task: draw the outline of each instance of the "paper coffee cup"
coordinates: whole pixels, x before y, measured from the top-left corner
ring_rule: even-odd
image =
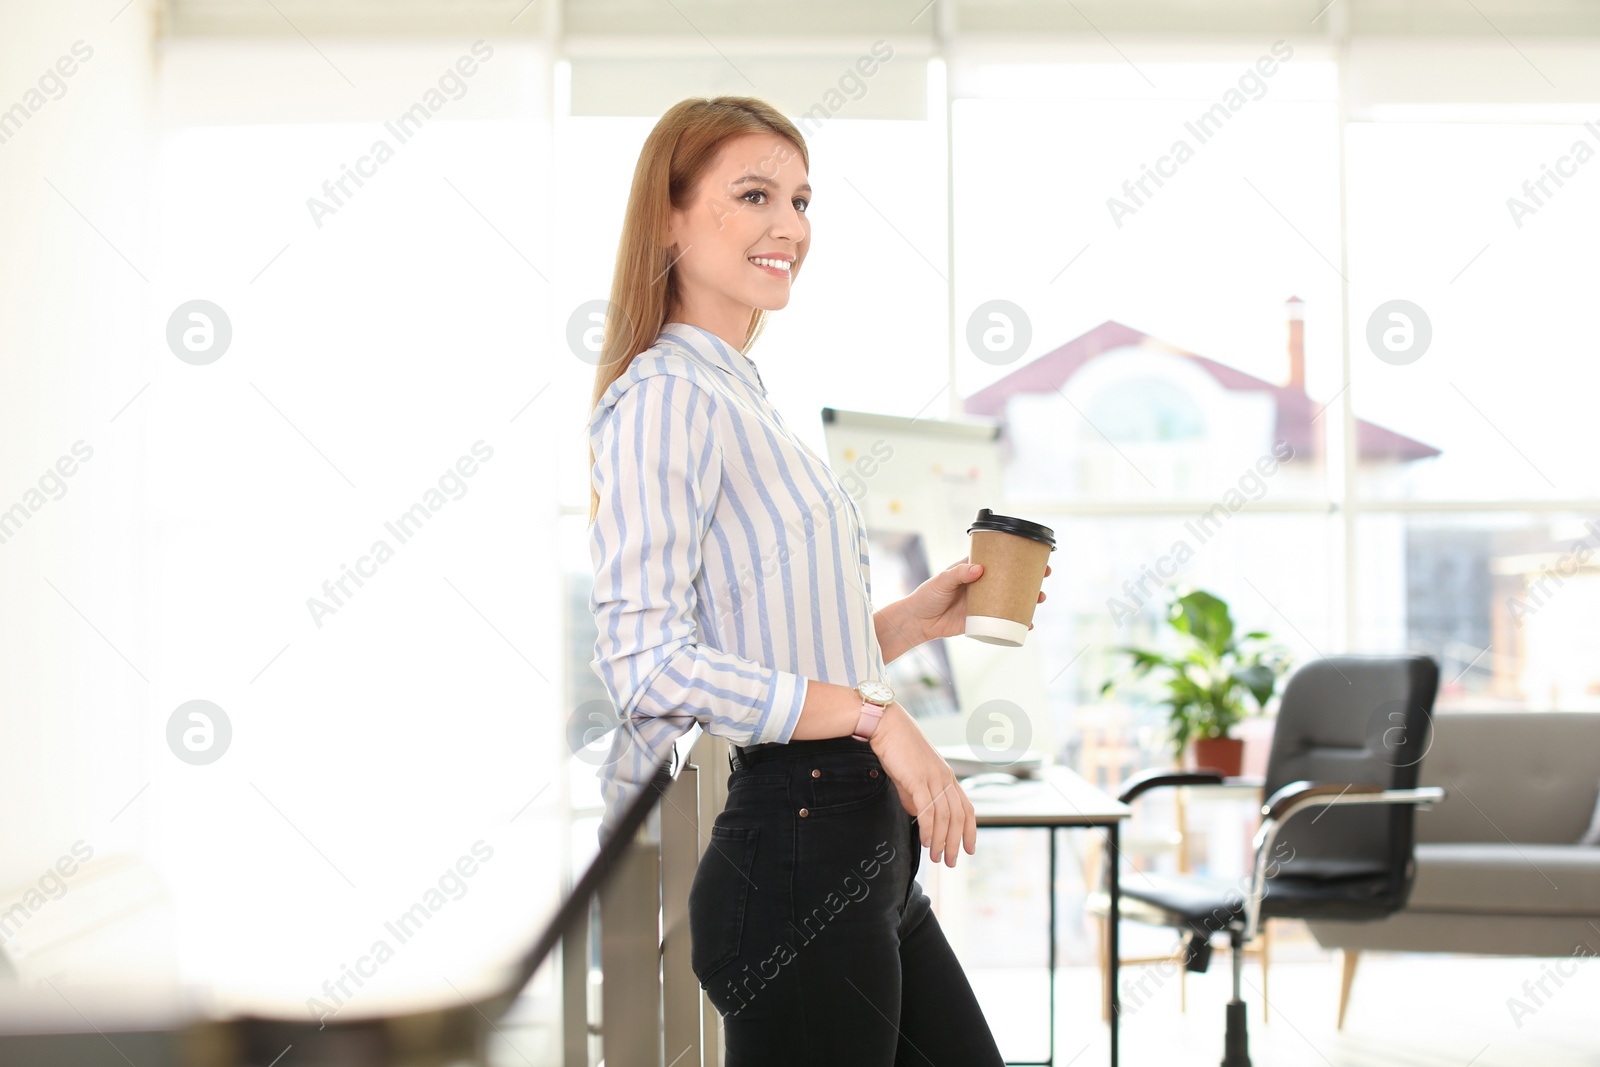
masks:
[[[967,586],[965,635],[982,642],[1011,647],[1022,647],[1032,622],[1049,557],[1055,546],[1053,529],[1021,518],[996,514],[984,507],[967,530],[971,538],[969,562],[983,565],[982,577]]]

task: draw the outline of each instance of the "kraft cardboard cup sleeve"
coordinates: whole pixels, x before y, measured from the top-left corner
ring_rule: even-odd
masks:
[[[967,587],[966,635],[982,642],[1011,647],[1022,647],[1031,626],[1049,557],[1055,546],[1054,532],[1048,527],[1021,518],[996,514],[984,507],[967,530],[971,538],[969,562],[983,565],[982,576]]]

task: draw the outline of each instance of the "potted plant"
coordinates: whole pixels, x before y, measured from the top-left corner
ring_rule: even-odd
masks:
[[[1177,632],[1181,648],[1174,654],[1124,645],[1113,650],[1133,657],[1127,677],[1108,679],[1100,689],[1103,696],[1125,682],[1156,674],[1167,689],[1162,703],[1169,708],[1171,737],[1179,762],[1192,743],[1194,767],[1215,769],[1231,777],[1241,772],[1243,741],[1230,735],[1230,730],[1250,712],[1245,700],[1253,701],[1257,713],[1264,710],[1289,664],[1289,656],[1263,631],[1253,631],[1237,637],[1227,602],[1203,589],[1177,595],[1168,606],[1166,621]]]

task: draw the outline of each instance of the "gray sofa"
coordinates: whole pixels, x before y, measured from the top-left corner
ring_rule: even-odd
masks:
[[[1338,1017],[1341,1027],[1358,956],[1361,951],[1440,952],[1550,957],[1600,954],[1600,845],[1579,844],[1592,822],[1600,789],[1600,713],[1554,712],[1436,713],[1432,742],[1422,763],[1420,784],[1444,786],[1448,800],[1416,815],[1415,880],[1406,908],[1382,921],[1361,923],[1314,921],[1307,924],[1320,946],[1345,950]]]

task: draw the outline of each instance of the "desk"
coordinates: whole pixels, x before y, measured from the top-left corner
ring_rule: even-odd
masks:
[[[1036,778],[1004,783],[963,786],[975,809],[978,827],[1010,828],[1043,827],[1049,831],[1049,928],[1048,951],[1049,981],[1049,1055],[1045,1061],[1023,1061],[1030,1066],[1053,1067],[1055,1054],[1056,971],[1056,878],[1057,870],[1056,832],[1058,828],[1100,828],[1106,830],[1109,879],[1109,910],[1108,937],[1111,966],[1110,1063],[1117,1067],[1119,1002],[1116,980],[1118,949],[1119,888],[1117,859],[1120,822],[1130,816],[1130,809],[1064,766],[1049,765],[1041,767]]]

